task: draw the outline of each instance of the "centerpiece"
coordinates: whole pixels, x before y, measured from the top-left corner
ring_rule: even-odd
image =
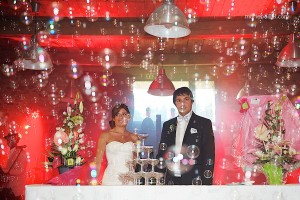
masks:
[[[295,149],[291,147],[291,143],[285,139],[285,129],[284,122],[282,118],[282,113],[283,109],[282,106],[287,97],[283,95],[277,102],[268,101],[266,110],[264,118],[260,124],[254,129],[255,137],[257,144],[258,148],[254,154],[256,158],[254,164],[260,165],[265,176],[266,176],[267,180],[270,185],[274,185],[283,184],[283,178],[284,173],[298,161],[295,156],[299,153]]]
[[[46,162],[46,167],[53,166],[53,162],[56,160],[60,160],[60,165],[58,167],[61,173],[67,169],[72,168],[76,166],[82,165],[84,160],[81,155],[80,151],[85,149],[84,144],[83,146],[84,140],[84,127],[83,106],[83,102],[79,100],[81,95],[77,94],[73,105],[69,104],[67,105],[67,109],[63,113],[64,118],[61,126],[56,127],[56,131],[54,135],[53,140],[50,151],[48,151],[48,162]]]

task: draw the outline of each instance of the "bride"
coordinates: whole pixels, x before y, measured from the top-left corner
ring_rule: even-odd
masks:
[[[124,104],[118,104],[112,108],[112,119],[109,123],[111,128],[110,130],[101,134],[98,141],[96,156],[96,165],[97,175],[100,171],[100,168],[104,153],[106,153],[108,164],[106,169],[105,169],[102,181],[102,185],[122,185],[122,182],[119,178],[119,174],[128,172],[128,168],[126,165],[127,160],[132,160],[133,154],[134,143],[138,141],[138,136],[126,130],[126,127],[130,119],[130,113],[128,107]]]

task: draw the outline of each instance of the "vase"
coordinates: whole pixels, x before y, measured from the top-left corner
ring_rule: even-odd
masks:
[[[264,174],[266,177],[267,181],[269,185],[282,185],[283,183],[283,171],[282,167],[277,165],[277,164],[268,162],[270,163],[266,163],[262,166],[262,170]]]
[[[62,174],[72,169],[73,168],[71,168],[67,166],[62,166],[64,165],[58,167],[59,173],[60,174]]]

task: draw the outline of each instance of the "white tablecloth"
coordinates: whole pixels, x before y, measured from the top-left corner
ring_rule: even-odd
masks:
[[[80,186],[62,186],[40,185],[26,185],[26,200],[133,200],[137,199],[142,200],[173,200],[178,199],[185,200],[189,199],[210,200],[300,200],[300,185],[288,185],[278,186],[260,185],[246,186],[242,185],[224,186],[160,186]]]

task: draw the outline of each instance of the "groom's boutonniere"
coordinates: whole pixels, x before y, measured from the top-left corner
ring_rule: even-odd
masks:
[[[193,128],[191,128],[190,131],[191,134],[197,133],[197,129]]]
[[[174,132],[176,128],[177,127],[173,124],[171,124],[169,128],[169,132]]]

